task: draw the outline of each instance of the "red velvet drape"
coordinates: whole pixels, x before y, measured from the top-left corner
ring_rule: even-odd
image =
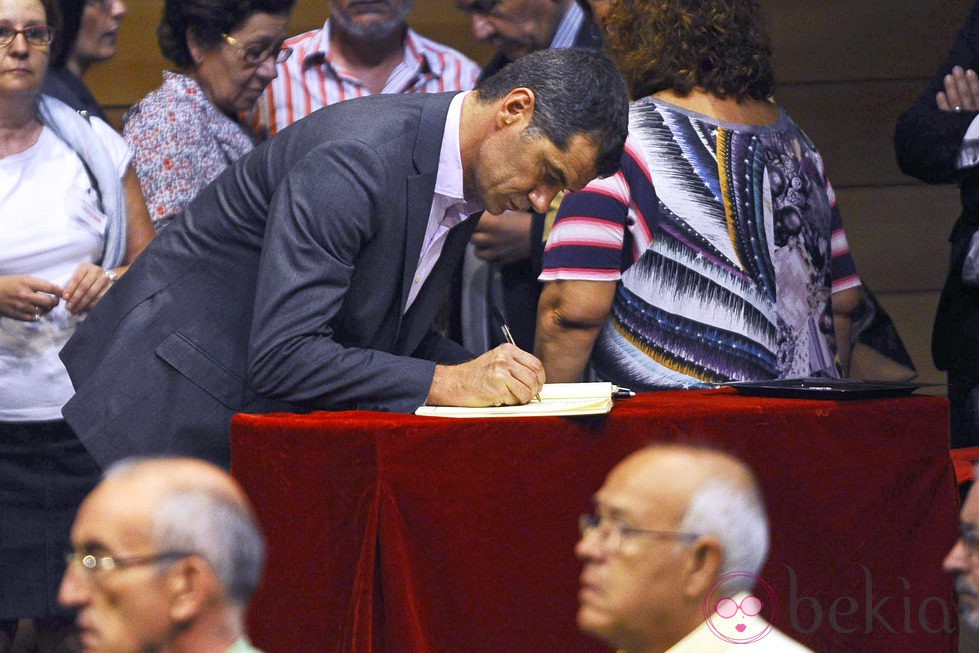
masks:
[[[773,534],[771,554],[762,575],[779,597],[778,627],[819,651],[955,651],[955,609],[951,581],[939,567],[956,536],[957,496],[948,447],[948,405],[941,397],[917,397],[845,402],[751,398],[723,390],[648,393],[618,402],[610,415],[596,418],[447,419],[357,411],[303,415],[238,415],[232,425],[232,470],[252,496],[270,544],[265,581],[252,606],[249,625],[253,640],[269,653],[323,652],[599,652],[607,649],[575,630],[578,564],[571,551],[577,539],[576,520],[612,465],[632,450],[657,440],[693,440],[717,445],[746,459],[758,473],[767,498]]]

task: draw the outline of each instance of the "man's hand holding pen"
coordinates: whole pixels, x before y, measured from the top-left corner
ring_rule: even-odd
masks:
[[[457,365],[437,365],[427,401],[427,405],[473,406],[489,406],[527,404],[540,392],[545,380],[543,366],[537,358],[509,343],[504,343],[473,360]]]
[[[516,343],[514,339],[507,323],[503,321],[498,309],[493,308],[500,322],[502,333],[507,343],[516,346]],[[541,401],[539,392],[535,392],[534,399],[539,402]]]

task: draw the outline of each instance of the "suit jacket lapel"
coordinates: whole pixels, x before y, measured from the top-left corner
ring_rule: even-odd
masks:
[[[397,351],[409,355],[414,352],[433,324],[434,318],[445,295],[449,278],[455,271],[465,248],[477,223],[477,217],[473,216],[450,230],[440,256],[427,280],[404,317],[397,344]]]
[[[405,258],[402,265],[403,272],[401,297],[399,307],[403,313],[419,259],[426,230],[434,193],[435,172],[411,176],[407,180],[407,197],[406,236]]]
[[[406,237],[405,257],[402,263],[402,281],[400,307],[403,313],[420,255],[433,199],[443,132],[449,105],[455,93],[431,94],[422,111],[415,143],[411,156],[412,167],[406,181]]]

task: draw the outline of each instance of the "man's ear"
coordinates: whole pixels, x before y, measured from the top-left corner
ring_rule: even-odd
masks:
[[[723,563],[723,546],[717,538],[710,536],[702,536],[691,545],[687,553],[683,590],[687,597],[699,600],[707,594],[716,581]]]
[[[519,87],[510,91],[503,99],[497,114],[497,127],[502,127],[523,122],[524,126],[530,123],[535,108],[536,97],[532,89],[525,87]]]
[[[169,600],[169,617],[175,623],[184,624],[192,622],[206,609],[208,603],[220,594],[220,585],[216,575],[208,563],[200,556],[192,555],[178,561],[168,570],[167,589]]]

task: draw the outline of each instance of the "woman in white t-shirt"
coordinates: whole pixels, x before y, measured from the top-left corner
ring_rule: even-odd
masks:
[[[9,647],[19,618],[34,618],[36,630],[68,631],[70,614],[58,611],[57,591],[68,543],[68,531],[77,505],[98,479],[100,470],[62,419],[61,407],[72,394],[72,385],[57,354],[77,325],[152,238],[153,232],[136,178],[129,166],[130,153],[122,138],[100,119],[88,119],[58,101],[39,94],[57,31],[50,0],[0,0],[0,516],[0,653]]]

